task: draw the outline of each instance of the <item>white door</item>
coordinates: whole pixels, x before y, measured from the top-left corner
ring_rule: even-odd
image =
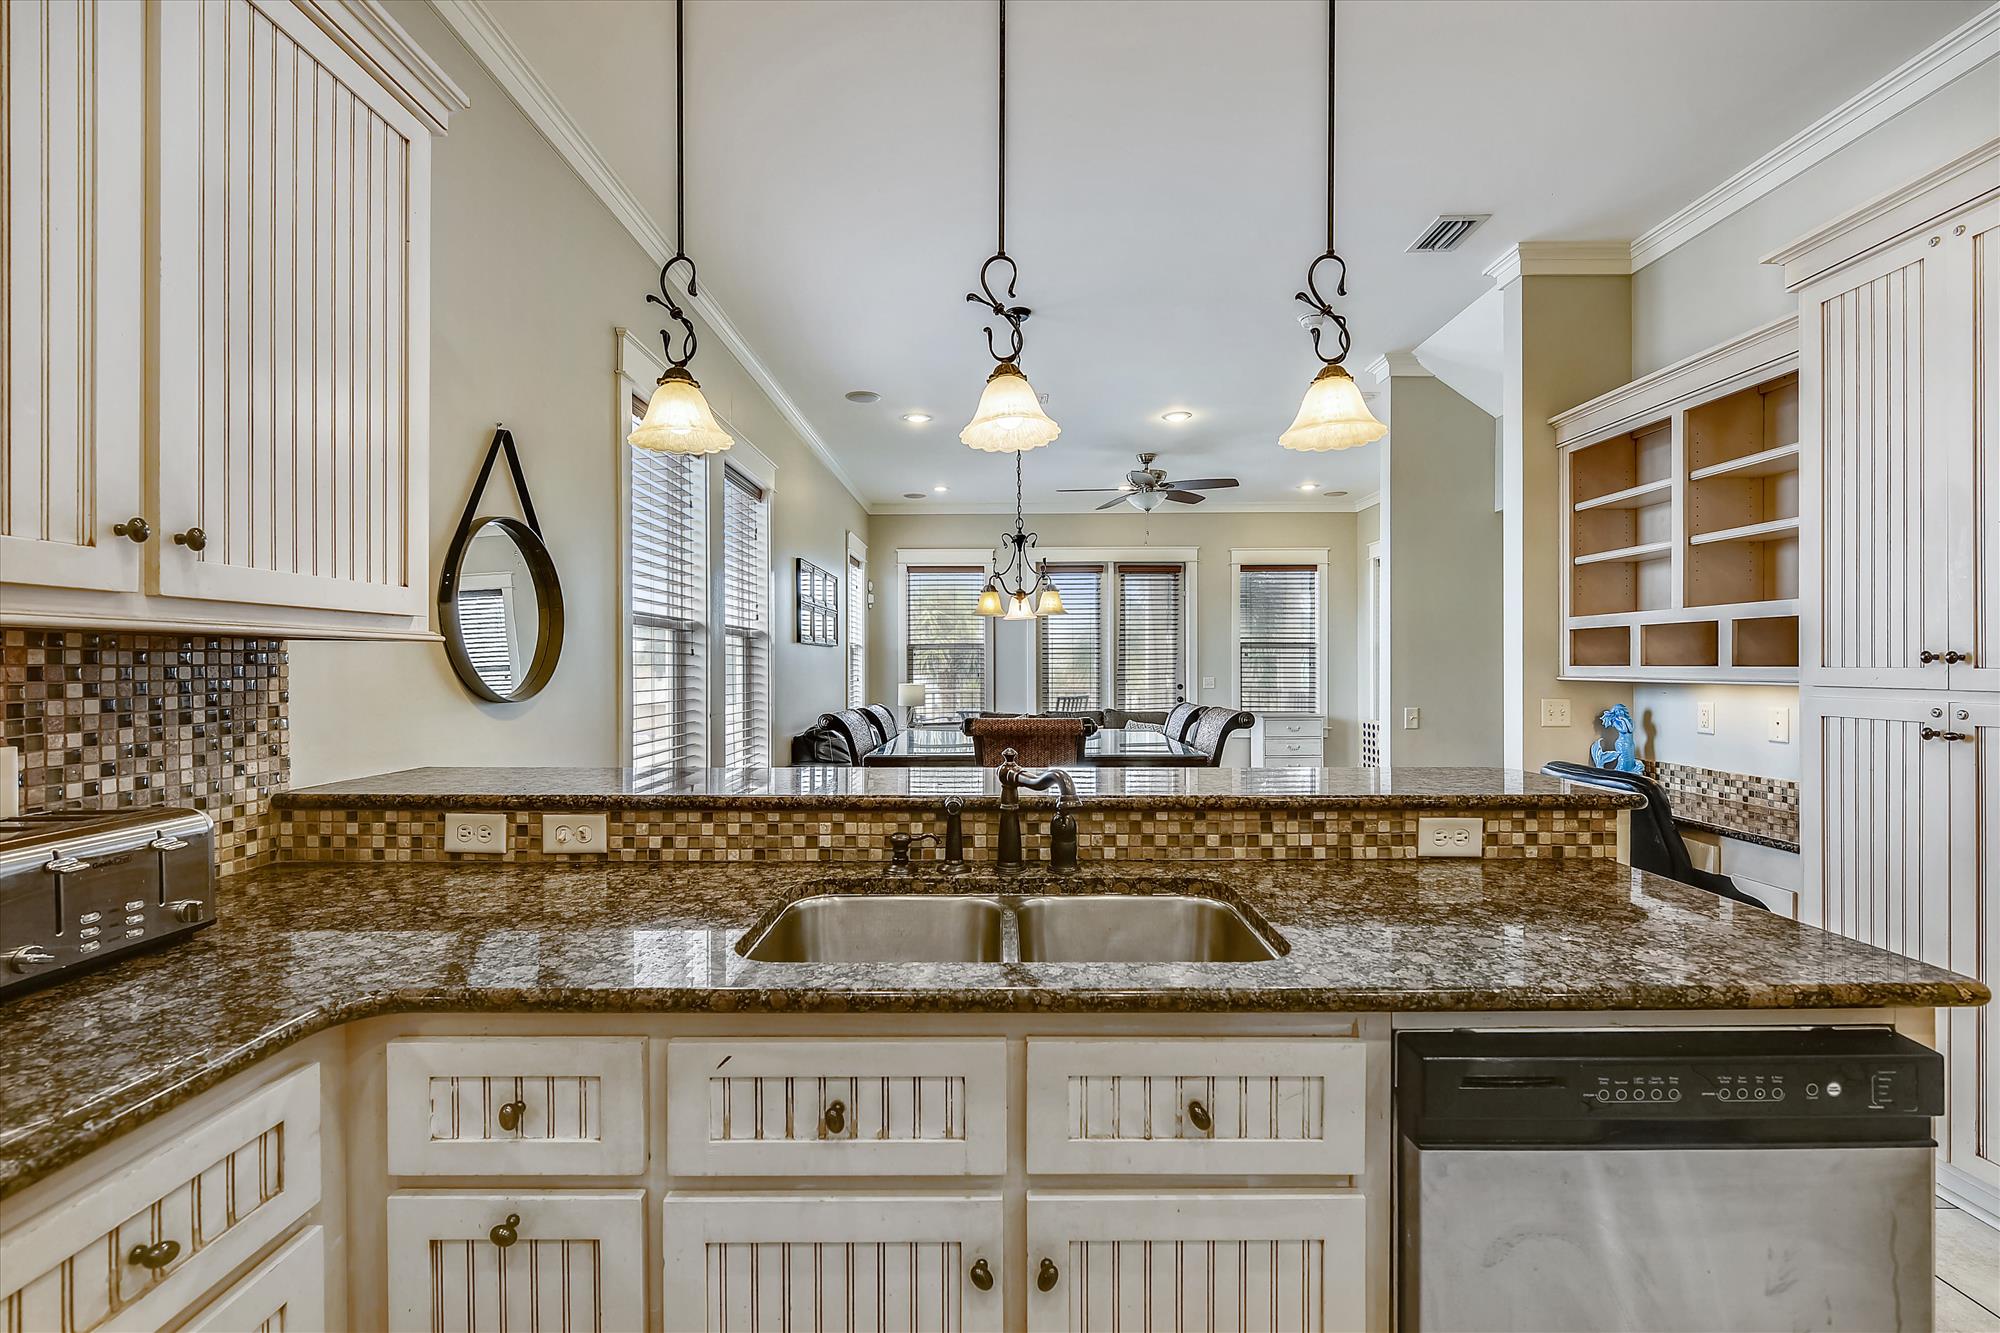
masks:
[[[1953,566],[1964,570],[1972,585],[1952,607],[1954,649],[1971,657],[1950,667],[1949,687],[1955,692],[1969,690],[2000,692],[2000,202],[1975,210],[1952,226],[1965,225],[1966,237],[1952,239],[1969,250],[1970,279],[1974,293],[1976,408],[1972,427],[1955,442],[1964,451],[1963,483],[1956,487],[1960,521],[1953,540]]]
[[[1366,1323],[1366,1204],[1362,1195],[1236,1192],[1212,1194],[1030,1194],[1028,1201],[1028,1327],[1038,1333],[1107,1329],[1354,1330]]]
[[[40,586],[135,591],[141,586],[144,523],[121,536],[112,527],[149,517],[142,509],[143,278],[144,6],[64,0],[5,0],[1,175],[6,241],[0,249],[0,293],[4,293],[5,335],[0,344],[0,581]]]
[[[713,1333],[830,1328],[860,1330],[922,1329],[945,1333],[1002,1327],[1006,1286],[1002,1202],[996,1195],[854,1196],[771,1196],[671,1194],[664,1204],[665,1328]]]
[[[428,134],[420,124],[289,0],[216,0],[153,6],[159,41],[156,84],[159,291],[155,309],[159,393],[154,480],[160,536],[157,591],[175,596],[361,612],[421,614],[427,595],[425,450],[428,316]]]
[[[1972,699],[1955,697],[1946,707],[1946,734],[1964,738],[1935,743],[1947,752],[1952,795],[1949,838],[1951,862],[1946,967],[1978,978],[1992,988],[2000,977],[2000,702],[1990,695]],[[1948,1110],[1940,1169],[1961,1172],[1980,1183],[1990,1197],[2000,1197],[2000,1021],[1990,1004],[1976,1008],[1953,1008],[1940,1014],[1940,1037],[1947,1059]]]
[[[640,1330],[646,1325],[644,1191],[576,1191],[492,1190],[463,1192],[402,1191],[387,1200],[389,1324],[396,1333],[541,1333],[545,1330]]]
[[[1943,689],[1950,678],[1942,654],[1950,650],[1948,551],[1954,487],[1971,481],[1950,474],[1951,443],[1971,434],[1970,361],[1954,379],[1950,362],[1969,353],[1970,284],[1962,263],[1970,245],[1931,244],[1934,231],[1927,229],[1801,292],[1801,680],[1805,685]]]

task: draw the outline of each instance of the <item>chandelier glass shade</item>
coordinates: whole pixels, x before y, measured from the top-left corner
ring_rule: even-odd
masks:
[[[1021,452],[1048,444],[1060,435],[1060,427],[1044,413],[1038,395],[1014,361],[999,361],[989,376],[972,420],[960,433],[961,442],[982,452]]]
[[[734,439],[718,424],[700,391],[700,386],[684,368],[673,367],[660,378],[640,424],[627,439],[633,447],[661,452],[702,455],[729,449]]]
[[[1312,380],[1295,419],[1278,441],[1287,449],[1308,452],[1342,450],[1375,442],[1387,434],[1387,427],[1374,418],[1352,376],[1340,364],[1328,364]]]
[[[1016,621],[1066,614],[1060,595],[1042,562],[1030,555],[1039,538],[1024,528],[1021,454],[1016,453],[1016,521],[1011,531],[1002,533],[1000,545],[1006,552],[982,589],[975,608],[978,615]]]

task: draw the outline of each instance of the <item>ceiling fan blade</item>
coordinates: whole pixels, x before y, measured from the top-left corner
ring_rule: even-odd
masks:
[[[1186,504],[1200,504],[1207,498],[1201,494],[1182,491],[1177,483],[1175,488],[1164,492],[1165,498],[1170,501]]]
[[[1125,503],[1128,496],[1122,493],[1121,494],[1095,507],[1095,511],[1103,511],[1121,504]]]
[[[1098,488],[1057,488],[1059,493],[1106,493],[1115,490],[1125,493],[1124,487],[1100,487]]]
[[[1200,478],[1187,480],[1176,480],[1171,483],[1175,488],[1193,490],[1206,489],[1233,488],[1239,485],[1238,480],[1233,478]]]

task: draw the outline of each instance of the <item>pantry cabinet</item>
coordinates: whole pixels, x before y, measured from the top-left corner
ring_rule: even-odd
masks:
[[[7,395],[0,550],[8,622],[366,637],[427,633],[428,592],[429,143],[464,97],[379,8],[360,0],[207,0],[202,4],[9,3],[7,7]]]

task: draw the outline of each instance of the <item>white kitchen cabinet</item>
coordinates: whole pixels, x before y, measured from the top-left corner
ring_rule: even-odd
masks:
[[[670,1329],[739,1333],[818,1328],[959,1330],[1000,1328],[1003,1322],[1006,1269],[1002,1200],[996,1195],[878,1196],[874,1195],[762,1196],[687,1194],[667,1197],[663,1217],[665,1326]]]
[[[530,1189],[457,1192],[403,1191],[387,1200],[389,1326],[397,1333],[527,1333],[576,1329],[637,1330],[645,1327],[646,1228],[643,1190],[547,1192]]]
[[[208,0],[200,4],[10,1],[8,66],[39,77],[6,80],[10,181],[40,179],[40,190],[8,190],[7,341],[9,382],[36,391],[8,394],[0,530],[6,622],[391,638],[428,632],[429,140],[464,97],[379,8],[362,0]]]
[[[642,1038],[402,1038],[387,1046],[388,1164],[391,1175],[638,1175],[646,1163],[645,1043]]]
[[[1366,1319],[1366,1206],[1359,1194],[1234,1192],[1224,1193],[1028,1194],[1028,1327],[1036,1333],[1081,1333],[1091,1329],[1357,1330]]]
[[[308,1333],[328,1327],[326,1313],[325,1233],[320,1226],[307,1227],[256,1268],[212,1301],[186,1326],[183,1333]]]

